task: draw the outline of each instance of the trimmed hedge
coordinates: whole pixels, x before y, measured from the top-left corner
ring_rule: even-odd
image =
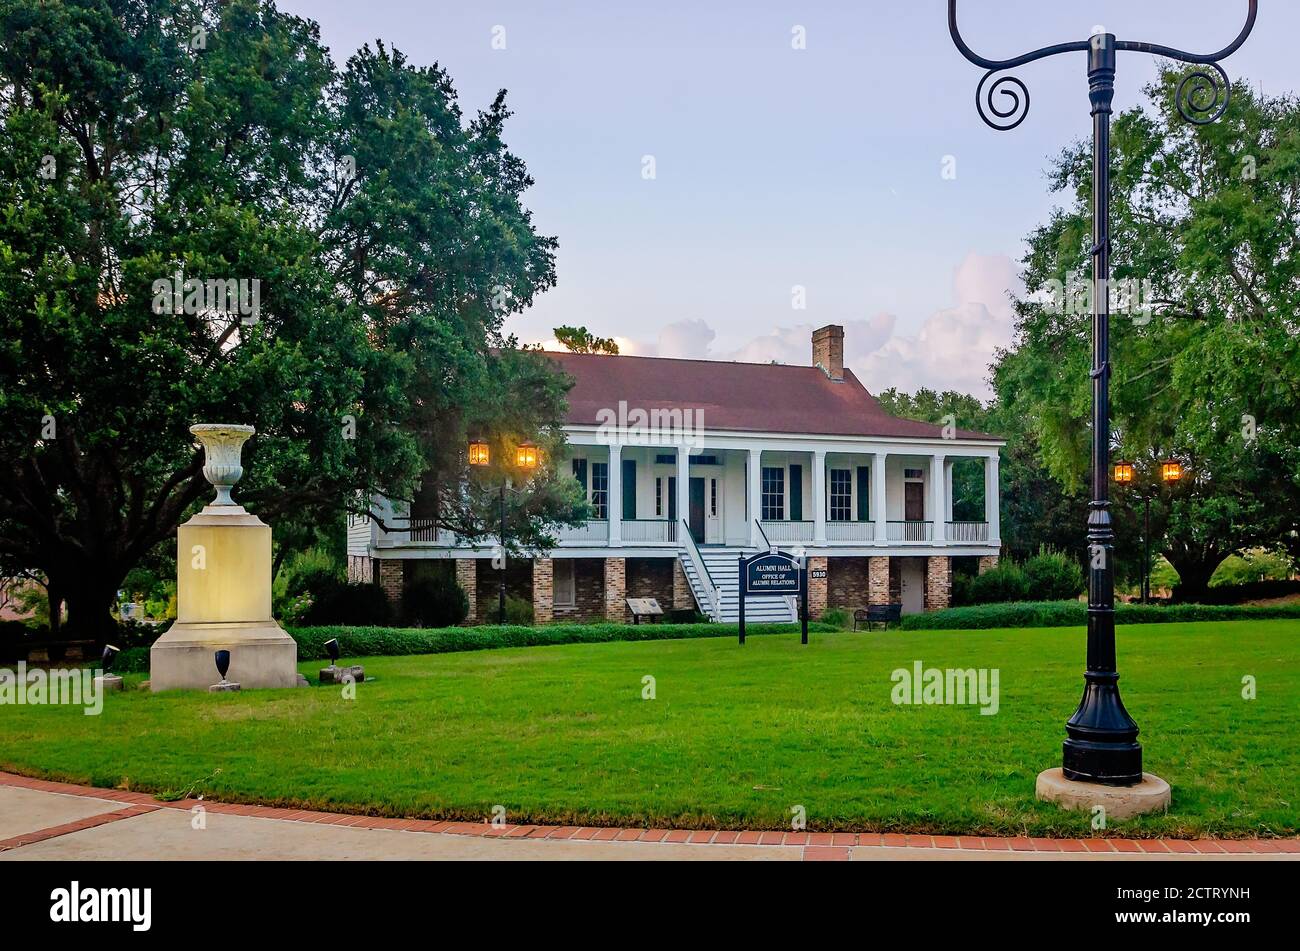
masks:
[[[1087,604],[1077,601],[1055,601],[1051,602],[1017,602],[957,607],[931,613],[903,616],[901,627],[906,630],[1084,626],[1087,620]],[[1116,607],[1117,624],[1130,624],[1300,618],[1300,605],[1257,607],[1192,604],[1164,606],[1120,603]]]
[[[1235,584],[1213,585],[1200,596],[1204,604],[1239,604],[1244,601],[1287,597],[1300,594],[1300,580],[1262,580]],[[1178,590],[1175,586],[1175,597]]]
[[[328,658],[323,644],[337,637],[343,658],[444,653],[502,648],[621,641],[638,641],[737,636],[737,625],[710,623],[686,624],[639,624],[590,623],[531,626],[516,625],[437,628],[407,628],[327,626],[286,628],[298,645],[298,659],[302,661]],[[113,666],[118,673],[148,671],[148,648],[123,650]],[[787,634],[798,630],[798,624],[747,624],[746,635]],[[830,633],[838,630],[833,625],[809,622],[809,632]]]

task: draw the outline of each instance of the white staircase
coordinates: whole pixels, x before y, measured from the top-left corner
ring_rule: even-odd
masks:
[[[719,593],[718,610],[713,619],[725,623],[736,623],[739,619],[739,602],[738,563],[741,555],[753,555],[757,550],[731,547],[715,548],[699,548],[700,557]],[[798,620],[792,598],[781,596],[750,596],[746,597],[746,623],[790,623]],[[680,560],[700,611],[707,615],[711,614],[712,599],[709,594],[706,580],[701,579],[690,550],[683,549],[678,552]]]

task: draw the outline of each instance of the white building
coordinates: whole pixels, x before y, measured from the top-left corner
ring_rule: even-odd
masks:
[[[507,564],[505,578],[511,595],[532,599],[536,621],[627,617],[625,597],[656,597],[665,608],[692,608],[718,620],[735,620],[738,558],[770,546],[807,553],[810,572],[810,612],[814,617],[827,607],[861,608],[870,603],[901,603],[906,614],[948,606],[954,557],[978,557],[981,570],[996,561],[999,550],[998,437],[891,417],[843,364],[843,328],[829,325],[812,334],[813,367],[565,353],[549,354],[574,380],[566,426],[571,456],[562,463],[581,484],[596,517],[581,527],[562,530],[556,549]],[[423,520],[397,518],[409,531],[384,532],[366,518],[349,524],[348,551],[353,578],[378,581],[395,601],[427,560],[454,561],[456,575],[470,596],[471,622],[494,619],[502,572],[492,567],[492,544],[466,545]],[[959,521],[953,518],[953,464],[964,457],[980,461],[984,475],[983,511]],[[793,601],[771,597],[747,601],[747,618],[794,619]]]

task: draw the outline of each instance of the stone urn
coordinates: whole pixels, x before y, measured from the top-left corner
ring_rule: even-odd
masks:
[[[203,447],[205,455],[202,473],[218,492],[212,505],[235,505],[231,495],[232,488],[242,478],[243,472],[241,460],[242,446],[255,432],[254,426],[235,424],[196,424],[189,429]]]
[[[207,689],[215,683],[214,651],[229,651],[230,679],[249,689],[298,686],[296,642],[272,619],[272,540],[270,527],[232,500],[231,489],[242,477],[241,448],[254,433],[253,426],[230,424],[199,424],[190,428],[205,450],[203,473],[217,490],[216,498],[177,530],[177,620],[155,643],[150,651],[151,687],[154,691],[173,689]]]

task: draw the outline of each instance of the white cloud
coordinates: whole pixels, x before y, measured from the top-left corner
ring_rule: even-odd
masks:
[[[987,379],[995,350],[1009,345],[1013,339],[1014,311],[1007,293],[1021,291],[1016,268],[1009,256],[969,254],[954,271],[953,290],[957,306],[931,314],[922,324],[916,336],[897,335],[862,361],[848,361],[865,385],[875,393],[892,386],[909,391],[925,386],[938,390],[953,389],[987,399],[993,395]]]
[[[1009,346],[1013,339],[1014,313],[1008,294],[1022,292],[1015,263],[1007,255],[987,255],[970,252],[952,272],[954,306],[933,313],[923,321],[914,335],[898,334],[896,315],[880,312],[869,318],[837,321],[845,327],[845,362],[873,394],[892,386],[909,392],[924,387],[940,390],[953,389],[987,399],[993,395],[986,379],[996,349]],[[729,352],[714,353],[709,350],[717,334],[705,320],[692,317],[663,326],[654,342],[616,335],[621,353],[652,356],[810,365],[812,323],[778,328]],[[548,350],[560,346],[553,340],[545,340]]]
[[[716,335],[715,331],[704,320],[696,318],[685,320],[670,324],[661,330],[658,340],[658,355],[665,357],[688,358],[708,358],[709,348]]]

